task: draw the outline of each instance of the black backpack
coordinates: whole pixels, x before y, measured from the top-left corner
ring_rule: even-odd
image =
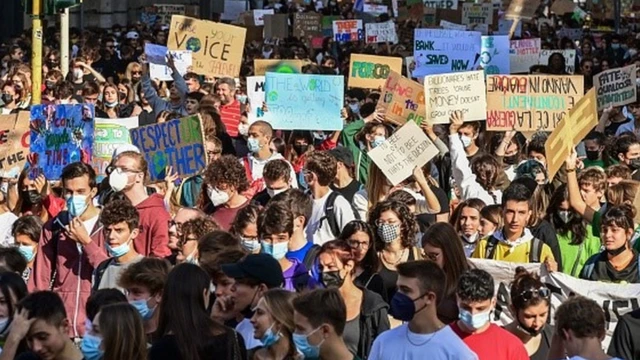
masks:
[[[325,214],[320,220],[320,224],[326,218],[333,236],[337,238],[340,235],[341,231],[336,218],[335,209],[335,202],[338,197],[343,197],[340,193],[336,191],[332,191],[329,195],[325,203]],[[358,212],[354,207],[351,202],[350,205],[355,217],[355,219],[360,220],[360,217]]]
[[[531,246],[529,254],[529,263],[540,263],[542,250],[543,246],[543,242],[537,238],[534,237],[531,241]],[[493,259],[495,254],[496,246],[498,244],[499,240],[492,235],[487,241],[484,259]]]

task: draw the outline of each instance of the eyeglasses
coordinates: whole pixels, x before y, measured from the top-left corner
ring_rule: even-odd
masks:
[[[350,247],[355,249],[356,248],[368,249],[370,245],[369,242],[363,241],[364,242],[360,242],[356,240],[348,240],[347,242]]]
[[[540,287],[542,288],[535,289],[531,289],[523,291],[519,296],[524,302],[528,302],[534,298],[549,298],[550,296],[550,291],[549,289],[545,287]]]
[[[198,241],[198,238],[192,237],[188,237],[184,239],[180,239],[177,245],[180,247],[183,247],[187,242],[192,241]]]
[[[206,151],[207,155],[211,158],[221,154],[221,151],[215,150],[217,151]]]
[[[142,71],[132,71],[132,74],[135,75],[141,75],[142,73]]]
[[[176,222],[172,219],[168,221],[168,227],[170,228],[175,226],[177,231],[180,232],[183,224],[181,223]]]

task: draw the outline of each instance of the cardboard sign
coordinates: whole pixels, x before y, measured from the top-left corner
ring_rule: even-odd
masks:
[[[388,42],[394,44],[398,42],[398,39],[396,31],[395,24],[393,21],[386,21],[388,22],[376,23],[369,23],[365,24],[366,36],[366,43],[381,43]]]
[[[351,54],[350,59],[350,71],[348,83],[348,87],[353,87],[375,89],[381,88],[384,84],[391,71],[402,73],[402,58],[359,54]]]
[[[201,75],[213,75],[217,77],[230,77],[234,78],[239,76],[246,34],[246,29],[240,27],[196,19],[183,16],[173,16],[168,37],[168,49],[173,50],[192,50],[193,64],[193,71]]]
[[[30,113],[27,111],[22,111],[17,114],[5,115],[0,115],[0,177],[9,178],[17,178],[23,169],[30,151],[30,132],[29,128],[30,122]]]
[[[106,169],[112,160],[114,150],[123,145],[131,144],[129,130],[139,126],[139,121],[137,117],[115,119],[107,118],[95,118],[94,143],[92,165],[96,173],[98,182],[105,178],[106,174]]]
[[[422,77],[427,75],[466,71],[474,69],[480,55],[481,34],[477,32],[435,29],[415,29],[414,52],[414,59],[416,63],[416,67],[413,73],[413,77]]]
[[[486,74],[510,74],[510,46],[509,37],[506,35],[497,35],[495,36],[483,36],[481,40],[482,41],[481,50],[480,63]]]
[[[584,94],[583,76],[519,75],[506,76],[500,75],[489,75],[487,79],[487,130],[494,131],[501,131],[515,129],[519,131],[553,131],[560,121]]]
[[[425,120],[426,116],[425,96],[424,87],[418,83],[404,77],[398,72],[391,71],[384,85],[383,90],[378,103],[378,106],[385,115],[385,120],[397,125],[401,125],[409,121],[413,121],[419,125]]]
[[[302,39],[304,39],[322,36],[322,15],[315,13],[304,13],[296,12],[294,15],[293,36]]]
[[[444,20],[440,20],[440,27],[444,29],[451,30],[466,31],[468,26],[464,25],[458,24]]]
[[[471,24],[493,24],[493,5],[490,3],[483,3],[479,4],[471,3],[463,3],[462,12],[462,24],[470,25]]]
[[[576,4],[571,0],[557,0],[552,3],[550,10],[554,13],[558,15],[563,15],[567,13],[573,13],[576,6]]]
[[[30,122],[31,131],[30,136],[31,168],[29,176],[32,180],[42,173],[49,180],[59,180],[63,168],[71,163],[81,161],[91,162],[94,137],[94,107],[89,105],[35,105],[31,107]]]
[[[246,78],[247,88],[247,95],[251,110],[248,114],[248,120],[250,124],[258,120],[261,120],[264,116],[264,112],[262,108],[262,105],[265,100],[265,76],[250,76]]]
[[[636,78],[636,65],[630,65],[623,68],[617,68],[605,71],[593,76],[594,85],[597,95],[597,109],[601,110],[609,106],[620,106],[629,104],[635,102],[637,97]]]
[[[254,25],[259,26],[263,26],[264,24],[264,16],[267,15],[273,15],[274,13],[274,9],[256,9],[252,11],[253,15],[253,19]]]
[[[264,75],[268,72],[288,73],[293,74],[298,74],[302,72],[302,68],[305,63],[301,60],[294,60],[260,59],[254,59],[254,74],[257,76]]]
[[[284,74],[267,72],[266,77],[265,90],[266,101],[269,111],[265,113],[265,120],[271,123],[273,129],[292,130],[341,130],[343,126],[343,121],[341,117],[341,111],[344,106],[344,76],[338,75],[292,74]]]
[[[195,115],[184,118],[171,120],[161,123],[139,127],[130,130],[131,143],[139,148],[149,166],[149,178],[150,182],[164,181],[166,174],[166,167],[171,166],[182,178],[196,174],[206,167],[206,153],[203,143],[203,130],[200,117]]]
[[[362,20],[338,20],[333,22],[333,28],[334,40],[338,42],[350,42],[364,40],[363,24]]]
[[[385,5],[375,4],[369,3],[365,3],[363,7],[363,12],[368,14],[377,15],[384,14],[388,13],[388,7]]]
[[[289,37],[288,16],[287,14],[278,14],[270,15],[266,14],[268,15],[264,15],[264,19],[265,23],[264,28],[264,35],[266,39],[285,39]]]
[[[505,19],[517,19],[530,20],[534,17],[535,13],[540,5],[541,0],[512,0],[505,14]]]
[[[192,52],[187,50],[188,51],[169,51],[169,54],[174,58],[174,63],[179,74],[184,76],[188,71],[191,67],[193,63],[192,56]],[[153,79],[157,79],[163,81],[172,81],[173,79],[172,75],[173,71],[169,67],[165,65],[160,65],[151,63],[149,64],[150,78]]]
[[[445,124],[449,123],[449,118],[452,113],[456,111],[461,111],[464,115],[465,121],[470,121],[485,120],[486,116],[486,93],[484,75],[482,70],[468,72],[436,75],[432,75],[425,77],[424,83],[426,98],[427,122],[434,124]]]
[[[421,167],[438,154],[439,152],[437,148],[418,126],[416,123],[409,121],[399,129],[382,144],[367,153],[394,186],[411,176],[415,167]]]
[[[424,7],[436,9],[444,9],[457,10],[458,8],[458,0],[425,0],[423,1]]]
[[[549,179],[553,178],[570,154],[572,149],[585,138],[590,131],[597,126],[598,122],[596,92],[593,87],[565,116],[546,141],[545,145],[545,149],[547,156],[547,168]]]
[[[539,61],[541,48],[541,42],[539,38],[534,39],[514,40],[510,41],[510,70],[512,74],[523,73],[528,74],[531,66],[537,65]]]
[[[160,4],[155,4],[154,6],[156,9],[156,13],[158,16],[160,23],[165,24],[169,24],[173,15],[185,15],[185,5]]]
[[[541,50],[539,57],[539,65],[549,65],[549,59],[551,55],[555,53],[559,53],[563,55],[565,59],[565,69],[567,73],[571,74],[575,74],[576,54],[576,49],[567,49],[565,50]]]

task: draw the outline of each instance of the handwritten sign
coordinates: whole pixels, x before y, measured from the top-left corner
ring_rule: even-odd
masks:
[[[307,39],[322,36],[322,15],[315,13],[304,13],[296,12],[294,16],[293,35],[301,39]]]
[[[598,111],[609,106],[620,106],[629,104],[635,102],[637,97],[636,80],[636,65],[632,65],[622,68],[617,68],[601,72],[593,77],[594,84],[597,96],[597,105]]]
[[[22,111],[17,114],[5,115],[0,115],[0,177],[9,178],[17,177],[23,169],[29,154],[30,142],[30,133],[29,129],[30,121],[30,113],[27,111]]]
[[[426,76],[424,83],[426,98],[427,122],[434,124],[444,124],[449,123],[449,116],[456,111],[462,111],[465,121],[485,120],[486,116],[486,93],[484,75],[482,70],[469,72],[435,75]]]
[[[71,163],[84,160],[90,161],[92,155],[94,131],[94,107],[86,105],[36,105],[31,108],[30,152],[33,156],[29,178],[34,178],[43,173],[48,180],[58,180],[64,167]]]
[[[487,129],[497,131],[516,129],[520,131],[553,131],[560,121],[584,94],[583,76],[511,75],[513,76],[491,75],[487,77]]]
[[[532,39],[514,40],[510,41],[510,63],[511,73],[515,74],[520,73],[529,73],[531,65],[537,65],[540,57],[541,46],[541,42],[539,38]]]
[[[486,74],[510,74],[510,46],[509,37],[505,35],[501,36],[497,35],[495,36],[483,36],[481,40],[482,41],[481,50],[480,63]]]
[[[166,65],[166,56],[168,51],[167,47],[160,45],[150,43],[146,43],[144,49],[145,54],[148,62],[154,64]]]
[[[292,73],[290,74],[302,73],[303,60],[282,60],[272,59],[254,59],[254,74],[258,76],[263,75],[267,72]]]
[[[376,4],[370,3],[365,3],[363,6],[363,12],[368,14],[377,15],[384,14],[388,13],[388,7],[385,5]]]
[[[554,177],[557,172],[564,163],[573,148],[587,136],[587,135],[598,123],[596,92],[593,87],[568,113],[562,120],[552,133],[545,143],[545,148],[548,161],[547,170],[550,179]]]
[[[436,9],[442,9],[457,10],[458,8],[458,0],[423,0],[424,6],[424,7]]]
[[[388,138],[385,142],[368,153],[370,157],[385,175],[388,180],[395,186],[411,176],[414,168],[423,166],[430,160],[438,154],[437,148],[418,126],[415,122],[409,121]]]
[[[398,39],[394,22],[390,21],[386,22],[378,23],[369,23],[365,24],[366,41],[369,45],[369,43],[381,43],[388,42],[394,44],[398,42]]]
[[[123,145],[131,143],[129,132],[130,129],[138,128],[139,124],[138,117],[114,119],[108,118],[95,118],[94,145],[92,163],[93,167],[96,172],[98,181],[102,181],[106,175],[106,168],[111,162],[114,150]]]
[[[240,27],[175,15],[172,18],[168,39],[168,49],[173,50],[192,50],[193,62],[193,71],[202,75],[212,75],[222,77],[239,77],[246,34],[246,29]]]
[[[565,60],[565,69],[567,73],[571,74],[575,74],[576,54],[576,49],[568,49],[564,50],[541,50],[539,57],[539,65],[549,65],[549,59],[553,53],[558,53],[562,54]]]
[[[479,4],[471,3],[463,3],[462,14],[462,24],[470,25],[473,24],[493,24],[493,5],[490,3],[483,3]]]
[[[515,19],[531,20],[540,5],[541,0],[512,0],[505,14],[505,18],[514,20]]]
[[[274,15],[274,9],[256,9],[254,10],[253,11],[253,21],[256,26],[264,26],[264,16],[268,14]]]
[[[391,71],[383,87],[383,92],[378,102],[378,106],[385,115],[385,120],[397,125],[401,125],[409,121],[413,121],[419,125],[426,119],[425,95],[424,88],[418,83],[404,77],[399,72]]]
[[[435,29],[415,29],[414,52],[414,59],[416,66],[412,76],[417,78],[433,74],[437,74],[466,71],[474,69],[477,61],[480,55],[481,34],[477,32]]]
[[[262,107],[262,105],[265,100],[265,76],[251,76],[246,78],[247,86],[247,95],[249,102],[251,110],[248,114],[248,119],[249,123],[252,123],[263,118],[264,114]]]
[[[361,20],[337,20],[333,22],[333,32],[334,40],[338,42],[352,42],[357,41],[364,40],[363,24]]]
[[[191,51],[185,50],[187,51],[169,51],[170,56],[172,56],[174,60],[174,63],[179,74],[182,75],[186,74],[193,63]],[[151,63],[149,64],[150,78],[153,79],[157,79],[163,81],[171,81],[173,80],[172,76],[173,72],[168,66]]]
[[[159,17],[160,22],[163,24],[168,24],[171,20],[172,15],[185,15],[185,5],[161,4],[155,4],[156,12]]]
[[[399,57],[390,57],[359,54],[352,54],[350,57],[350,71],[348,83],[349,87],[377,89],[382,87],[391,71],[401,73],[403,59]]]
[[[199,115],[194,115],[184,118],[171,120],[166,122],[139,127],[130,130],[131,143],[139,148],[149,165],[149,178],[150,182],[164,181],[166,173],[166,167],[171,166],[180,175],[184,177],[196,174],[206,167],[206,154],[203,144],[203,129]]]
[[[341,111],[344,105],[344,76],[333,75],[291,74],[272,73],[266,73],[265,93],[266,101],[269,111],[265,113],[265,120],[271,123],[274,129],[293,130],[341,130],[343,126],[343,121],[341,117]]]
[[[466,31],[468,26],[464,25],[458,24],[444,20],[440,20],[440,27],[444,29],[451,30]]]

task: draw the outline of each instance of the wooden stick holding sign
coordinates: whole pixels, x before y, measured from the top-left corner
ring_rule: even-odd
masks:
[[[520,18],[516,18],[513,22],[510,28],[509,35],[509,39],[512,39],[515,32],[517,28],[520,21]]]

